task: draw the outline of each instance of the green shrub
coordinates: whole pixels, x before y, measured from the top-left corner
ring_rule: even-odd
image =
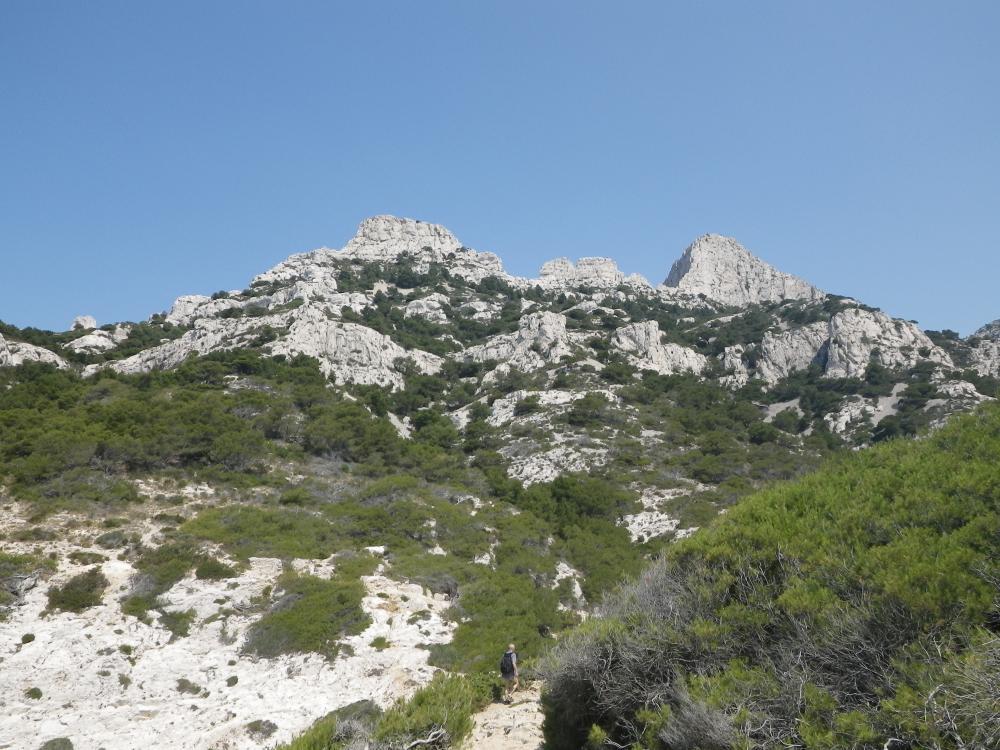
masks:
[[[379,741],[401,745],[418,738],[425,738],[433,729],[442,728],[447,732],[450,744],[457,745],[469,734],[473,725],[472,714],[484,707],[492,698],[492,683],[484,678],[474,678],[438,673],[430,683],[416,692],[409,701],[401,701],[387,711],[375,730],[375,738]]]
[[[202,687],[185,678],[179,678],[176,683],[176,691],[182,693],[192,695],[199,695],[202,691]]]
[[[192,608],[188,610],[177,612],[161,612],[159,616],[160,624],[172,632],[173,637],[184,637],[189,635],[191,625],[195,619],[196,613]]]
[[[27,698],[34,700],[40,700],[42,697],[42,692],[38,687],[34,687],[27,689],[24,693]]]
[[[362,632],[372,621],[360,606],[367,591],[360,580],[347,574],[340,574],[329,580],[289,573],[282,574],[277,587],[280,597],[270,611],[250,627],[244,647],[245,651],[264,657],[275,657],[285,653],[314,652],[332,660],[337,656],[340,638]]]
[[[72,562],[82,565],[97,565],[107,561],[108,558],[98,553],[77,550],[72,552],[68,555],[68,559]]]
[[[102,601],[103,594],[110,583],[98,566],[72,578],[60,587],[52,586],[48,592],[48,609],[74,612],[80,612],[87,608],[100,605]]]
[[[195,570],[195,575],[198,580],[220,580],[235,577],[236,573],[235,569],[214,558],[208,557],[198,564]]]
[[[746,499],[697,535],[670,548],[663,559],[605,601],[601,615],[559,641],[541,669],[546,678],[546,739],[553,750],[581,747],[595,724],[615,743],[659,750],[681,746],[723,747],[742,746],[874,747],[886,737],[899,737],[916,746],[956,748],[955,731],[982,738],[987,725],[1000,730],[984,676],[1000,661],[988,631],[998,620],[996,540],[1000,537],[1000,406],[988,405],[918,442],[897,441],[835,461],[831,466],[797,481],[775,486]]]

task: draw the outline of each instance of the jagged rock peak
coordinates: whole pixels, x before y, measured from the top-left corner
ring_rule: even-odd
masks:
[[[599,288],[613,288],[625,283],[643,286],[650,286],[646,279],[637,274],[626,277],[613,259],[602,257],[583,257],[575,264],[567,258],[559,258],[548,261],[541,266],[538,284],[544,288],[569,288],[583,286]]]
[[[465,247],[446,227],[417,220],[386,215],[379,215],[363,220],[354,236],[338,255],[367,262],[390,262],[404,254],[415,256],[421,269],[431,262],[447,264],[451,270],[473,281],[478,281],[487,276],[492,275],[508,278],[500,259],[495,253],[476,251]]]
[[[96,320],[93,316],[85,315],[75,317],[69,330],[83,329],[88,330],[97,328],[97,324]]]
[[[673,265],[664,283],[664,287],[673,288],[689,294],[703,294],[709,299],[726,304],[740,306],[755,303],[793,299],[819,299],[825,296],[823,292],[800,278],[782,272],[757,257],[733,239],[714,234],[707,234],[694,241]]]
[[[418,253],[426,247],[436,252],[445,254],[459,251],[463,246],[449,230],[440,225],[387,215],[380,215],[365,219],[361,222],[355,235],[344,248],[343,252],[357,258],[372,261],[391,259],[405,252]]]
[[[1000,341],[1000,319],[998,319],[986,324],[977,330],[972,335],[973,338],[987,339],[995,341]]]

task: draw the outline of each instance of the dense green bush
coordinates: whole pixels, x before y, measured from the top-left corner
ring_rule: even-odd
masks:
[[[356,564],[338,567],[337,574],[329,580],[287,572],[280,577],[275,592],[276,600],[266,614],[251,626],[243,647],[245,651],[264,657],[275,657],[286,653],[315,652],[329,659],[335,658],[339,650],[339,641],[344,637],[362,632],[372,621],[360,606],[367,591],[358,576],[364,569]]]
[[[1000,568],[997,555],[1000,521],[1000,407],[992,405],[956,420],[929,438],[915,443],[898,441],[836,461],[830,468],[747,498],[708,529],[671,549],[665,558],[607,600],[601,615],[558,642],[547,664],[546,735],[551,748],[581,748],[595,724],[615,742],[639,748],[744,747],[877,748],[890,736],[924,747],[986,747],[969,739],[999,736],[1000,716],[994,711],[996,682],[986,676],[996,657]]]
[[[48,592],[48,609],[76,612],[101,604],[103,595],[109,583],[98,566],[74,577],[61,586],[52,586]]]

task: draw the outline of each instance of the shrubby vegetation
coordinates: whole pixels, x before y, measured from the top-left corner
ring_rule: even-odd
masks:
[[[102,596],[110,583],[97,566],[74,577],[61,586],[52,586],[48,592],[48,608],[52,610],[59,610],[71,612],[80,612],[84,609],[102,604]]]
[[[995,673],[1000,594],[996,545],[1000,529],[1000,408],[990,405],[919,442],[896,441],[837,461],[829,468],[747,498],[706,531],[673,547],[662,560],[606,601],[602,613],[559,642],[546,663],[546,734],[549,748],[578,748],[596,736],[634,748],[735,747],[876,748],[893,736],[915,746],[942,748],[987,747],[1000,736]]]
[[[343,562],[337,566],[336,574],[329,580],[287,572],[280,577],[276,587],[275,598],[266,614],[254,623],[247,635],[243,650],[264,657],[274,657],[285,653],[314,652],[332,660],[338,654],[340,638],[362,632],[372,621],[362,608],[361,603],[366,591],[359,577],[362,573],[370,573],[375,564],[373,558],[370,565]]]
[[[495,681],[481,677],[468,677],[439,673],[429,684],[417,691],[409,701],[400,701],[382,714],[373,704],[363,702],[341,709],[320,720],[311,728],[290,743],[278,746],[277,750],[346,750],[363,746],[371,750],[392,750],[409,746],[414,742],[426,741],[423,745],[431,747],[456,747],[472,731],[472,715],[488,703],[499,692]]]

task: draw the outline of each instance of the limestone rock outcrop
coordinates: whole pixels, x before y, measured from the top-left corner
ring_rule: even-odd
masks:
[[[849,308],[834,315],[829,322],[829,341],[827,346],[826,375],[830,377],[862,377],[871,360],[889,368],[907,368],[924,359],[949,367],[954,367],[950,357],[944,350],[937,346],[913,323],[892,318],[881,312],[855,308]]]
[[[106,351],[115,348],[118,343],[111,332],[97,329],[66,344],[64,348],[77,352],[81,352],[92,353]]]
[[[366,262],[384,263],[396,260],[399,256],[405,254],[413,260],[418,270],[424,271],[430,263],[447,264],[451,272],[475,283],[491,275],[509,279],[498,256],[492,253],[480,252],[464,247],[449,230],[442,226],[416,220],[384,215],[365,219],[360,225],[356,234],[336,256]]]
[[[981,340],[976,347],[971,350],[971,356],[973,363],[973,368],[981,375],[985,376],[1000,377],[1000,340],[995,341],[991,340]]]
[[[67,368],[68,364],[64,359],[48,349],[23,342],[9,340],[0,335],[0,367],[15,367],[28,362],[37,362],[51,364],[61,369]]]
[[[449,304],[449,300],[445,295],[438,293],[433,293],[425,297],[410,301],[405,307],[404,312],[404,317],[422,317],[432,322],[446,324],[448,319],[443,307]]]
[[[702,373],[708,362],[707,357],[691,349],[672,343],[661,343],[662,336],[657,321],[645,321],[624,326],[616,330],[611,341],[612,346],[628,355],[635,366],[642,370],[651,370],[661,374],[671,374],[683,372]]]
[[[441,359],[429,353],[417,350],[406,350],[384,335],[366,326],[329,319],[318,311],[307,308],[290,326],[287,335],[270,346],[271,353],[292,356],[300,354],[315,357],[319,360],[321,369],[328,375],[333,375],[339,383],[373,384],[397,388],[403,387],[403,377],[396,368],[397,361],[410,361],[423,373],[434,373],[441,367]]]
[[[69,330],[83,329],[86,330],[97,328],[97,323],[94,317],[87,315],[83,315],[75,317]]]
[[[825,323],[814,323],[792,330],[775,333],[768,331],[760,344],[756,375],[768,383],[775,383],[795,371],[805,369],[811,364],[821,359],[823,348],[829,337],[829,326]]]
[[[994,341],[1000,341],[1000,318],[984,325],[972,334],[972,338],[988,339]]]
[[[526,315],[520,319],[518,332],[496,336],[484,344],[468,348],[463,355],[466,359],[477,362],[497,361],[500,365],[495,372],[503,373],[515,370],[526,372],[540,369],[550,362],[556,362],[563,356],[571,354],[578,337],[567,332],[566,317],[555,312],[540,312]]]
[[[578,260],[575,264],[565,257],[548,261],[542,265],[537,283],[544,289],[570,289],[582,287],[591,287],[597,289],[613,289],[624,284],[650,288],[649,282],[639,274],[628,276],[620,271],[615,261],[609,258],[599,257],[585,257]]]
[[[741,306],[748,304],[793,299],[817,300],[824,297],[824,293],[806,281],[780,271],[755,256],[733,239],[709,233],[697,239],[673,265],[664,283],[665,287],[694,295],[702,294],[709,299],[728,305]]]

